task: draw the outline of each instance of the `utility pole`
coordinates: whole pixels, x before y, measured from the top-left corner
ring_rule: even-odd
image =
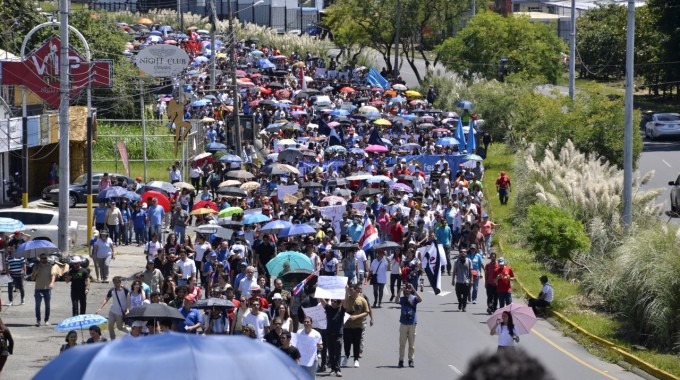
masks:
[[[185,31],[184,27],[184,23],[182,7],[182,0],[177,0],[177,8],[178,18],[178,22],[180,26],[180,30],[183,32]]]
[[[396,16],[395,47],[395,65],[393,71],[393,75],[395,80],[399,77],[399,54],[400,32],[400,21],[401,13],[400,0],[396,0]]]
[[[217,18],[216,11],[216,7],[215,0],[210,0],[211,13],[211,25],[212,25],[210,34],[211,42],[211,52],[210,75],[210,89],[214,91],[216,88],[216,68],[217,52],[215,39]]]
[[[576,40],[576,19],[575,15],[576,7],[576,0],[571,0],[571,19],[570,42],[569,67],[569,97],[573,102],[575,95],[575,80]]]
[[[69,32],[69,0],[60,0],[60,35],[61,43],[59,55],[60,81],[59,133],[59,212],[58,221],[60,226],[58,236],[58,247],[62,254],[69,254],[69,210],[70,156],[69,105],[70,105],[70,89]]]
[[[624,153],[623,194],[623,223],[625,228],[629,230],[632,224],[632,187],[633,153],[633,127],[634,73],[634,48],[635,26],[635,0],[628,0],[627,21],[626,58],[625,105]]]
[[[140,100],[141,117],[142,127],[142,138],[143,152],[143,156],[144,170],[143,168],[144,181],[146,184],[147,180],[147,152],[146,129],[145,104],[144,103],[144,80],[141,78],[139,78]],[[180,87],[180,93],[182,90]]]
[[[237,70],[235,54],[235,48],[236,40],[233,27],[233,14],[231,0],[228,1],[229,25],[229,58],[231,66],[231,87],[233,91],[233,107],[232,111],[234,119],[235,139],[236,150],[235,154],[240,157],[242,149],[241,146],[241,135],[239,115],[239,110],[240,106],[239,101],[239,93],[237,84],[236,71]]]
[[[27,91],[26,86],[22,86],[22,160],[23,158],[22,167],[22,180],[20,184],[18,178],[14,178],[15,184],[23,186],[22,195],[22,208],[28,208],[29,167],[28,146],[28,134],[27,111]]]
[[[472,0],[472,8],[471,6],[472,12],[472,16],[476,15],[476,0]]]

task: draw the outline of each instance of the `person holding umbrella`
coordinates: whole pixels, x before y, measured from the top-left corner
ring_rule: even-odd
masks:
[[[501,318],[496,320],[496,324],[491,328],[490,333],[491,336],[498,335],[498,351],[513,348],[515,343],[519,343],[519,339],[518,332],[514,324],[512,314],[508,311],[503,311]]]

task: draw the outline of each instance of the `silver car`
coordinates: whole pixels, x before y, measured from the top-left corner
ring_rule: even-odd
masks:
[[[678,175],[677,179],[668,183],[672,187],[670,193],[671,212],[674,213],[680,214],[680,175]]]
[[[651,140],[659,137],[672,136],[680,136],[680,114],[676,113],[656,113],[651,116],[651,120],[646,123],[645,130],[645,137]]]

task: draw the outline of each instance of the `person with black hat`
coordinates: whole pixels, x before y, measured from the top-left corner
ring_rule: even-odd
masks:
[[[528,306],[533,308],[534,314],[538,313],[537,312],[537,308],[542,308],[549,307],[551,304],[554,296],[554,292],[553,288],[549,282],[549,278],[545,275],[540,276],[540,281],[543,287],[537,298],[529,298]]]
[[[81,315],[86,313],[86,299],[89,292],[90,284],[90,275],[89,271],[81,266],[81,258],[78,256],[74,256],[70,263],[71,267],[65,278],[66,283],[71,283],[71,290],[72,312],[73,316]]]

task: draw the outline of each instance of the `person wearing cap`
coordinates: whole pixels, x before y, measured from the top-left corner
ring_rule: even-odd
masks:
[[[109,290],[104,300],[95,313],[99,313],[108,302],[112,300],[108,316],[108,320],[109,336],[112,341],[116,338],[115,328],[125,333],[129,332],[124,326],[124,317],[129,311],[129,306],[127,302],[129,291],[128,289],[122,286],[122,278],[118,276],[113,278],[113,283],[114,287]]]
[[[498,260],[498,267],[494,273],[497,285],[497,294],[500,308],[512,304],[512,295],[511,281],[515,280],[514,274],[511,267],[507,265],[505,260],[502,256]]]
[[[554,296],[554,292],[553,288],[549,282],[547,275],[542,275],[539,279],[542,285],[542,289],[537,298],[530,297],[528,301],[528,306],[532,308],[536,316],[537,314],[537,308],[544,308],[550,306]]]
[[[109,237],[109,233],[106,229],[99,231],[99,237],[94,244],[92,251],[92,255],[97,262],[101,273],[101,278],[104,283],[108,283],[110,261],[115,259],[115,250],[113,242]]]
[[[250,292],[251,296],[248,302],[252,303],[255,299],[260,301],[261,310],[268,310],[270,306],[268,300],[262,295],[266,293],[261,285],[257,284],[253,284],[250,288]],[[262,278],[264,277],[259,277]]]
[[[72,316],[76,316],[82,314],[86,314],[86,299],[90,289],[90,274],[88,270],[81,267],[81,259],[79,256],[75,256],[70,263],[71,267],[64,277],[66,283],[71,283]]]
[[[147,324],[145,321],[137,320],[132,323],[129,333],[123,336],[123,338],[135,338],[144,336],[143,331]]]
[[[190,294],[184,296],[183,303],[182,307],[178,309],[181,314],[185,317],[184,321],[177,324],[177,332],[193,334],[197,334],[198,330],[202,327],[202,318],[200,313],[197,309],[193,308],[193,306],[196,300],[194,296]]]
[[[501,205],[506,205],[508,201],[509,197],[509,193],[511,190],[511,180],[507,175],[505,171],[501,171],[499,176],[496,181],[496,187],[499,198]]]
[[[111,235],[110,237],[113,243],[117,246],[120,242],[119,240],[120,229],[124,224],[123,218],[122,214],[115,201],[111,201],[109,204],[109,207],[106,214],[106,227]]]

